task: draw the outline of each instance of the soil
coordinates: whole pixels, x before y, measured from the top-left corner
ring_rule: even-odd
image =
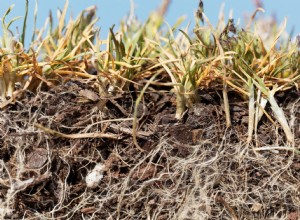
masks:
[[[127,92],[121,92],[115,95],[100,95],[94,82],[78,79],[72,79],[65,84],[51,88],[41,86],[36,93],[26,91],[20,99],[0,111],[0,199],[7,207],[5,219],[40,219],[44,217],[52,219],[251,219],[287,219],[294,220],[300,218],[300,195],[299,191],[300,173],[300,155],[286,149],[264,150],[256,151],[257,148],[268,146],[286,146],[285,136],[278,123],[274,124],[264,116],[259,125],[257,136],[252,143],[247,144],[248,114],[247,104],[233,92],[229,93],[233,127],[226,128],[224,111],[220,92],[205,90],[199,92],[200,102],[188,109],[180,120],[175,119],[176,104],[175,95],[170,92],[159,92],[148,88],[138,109],[139,127],[137,135],[138,144],[143,150],[134,145],[132,133],[132,121],[134,105],[140,90],[133,87]],[[277,99],[282,106],[295,135],[295,147],[300,146],[300,131],[299,92],[294,90],[277,95]],[[86,178],[98,163],[103,165],[102,179],[91,186],[87,185]],[[267,109],[273,119],[271,111]]]

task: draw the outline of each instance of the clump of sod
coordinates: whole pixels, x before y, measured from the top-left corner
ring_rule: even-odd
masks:
[[[97,88],[99,97],[113,96],[128,90],[133,85],[140,88],[139,95],[134,102],[133,127],[133,141],[140,151],[145,151],[137,142],[139,125],[138,111],[139,105],[147,89],[151,87],[159,88],[163,87],[176,94],[176,119],[182,118],[187,110],[202,100],[198,94],[199,90],[211,89],[221,94],[227,127],[232,126],[228,93],[233,93],[247,103],[249,108],[247,144],[250,144],[257,135],[259,122],[264,114],[275,125],[279,123],[286,135],[286,146],[263,147],[258,150],[295,150],[293,133],[286,117],[275,96],[279,92],[286,92],[299,86],[299,42],[292,42],[282,37],[286,23],[286,19],[280,27],[274,23],[267,38],[262,38],[255,15],[263,9],[257,9],[245,28],[241,28],[230,18],[227,22],[221,12],[218,25],[213,28],[204,12],[202,0],[196,12],[196,24],[191,34],[188,29],[177,30],[182,20],[181,18],[173,27],[164,22],[164,15],[171,1],[166,0],[160,9],[151,14],[145,23],[141,23],[131,15],[129,20],[121,22],[118,32],[113,26],[104,40],[99,37],[99,29],[96,25],[95,7],[87,8],[75,19],[66,20],[68,0],[63,10],[58,12],[58,24],[55,28],[51,13],[43,28],[34,32],[29,49],[24,47],[27,20],[28,0],[24,20],[21,38],[15,38],[9,27],[18,17],[7,22],[6,17],[14,7],[9,8],[2,18],[2,32],[0,51],[0,90],[1,96],[0,107],[4,112],[11,105],[21,99],[26,90],[37,92],[39,87],[43,86],[50,89],[65,84],[72,79],[83,79]],[[118,203],[117,208],[113,207],[114,216],[120,217],[125,198],[135,195],[129,199],[134,202],[136,198],[142,200],[140,189],[157,186],[155,181],[169,177],[168,181],[174,183],[178,180],[176,187],[184,193],[184,197],[171,187],[155,191],[157,197],[162,198],[167,205],[174,197],[178,205],[179,198],[185,206],[189,206],[189,200],[195,199],[194,205],[199,208],[198,191],[208,197],[203,197],[208,210],[212,207],[212,198],[216,193],[213,188],[221,182],[218,173],[228,173],[228,182],[237,183],[242,178],[248,178],[241,170],[246,172],[249,168],[248,162],[240,159],[244,156],[236,146],[227,146],[225,142],[220,144],[205,140],[200,146],[191,146],[192,153],[182,159],[172,153],[172,146],[164,139],[154,151],[145,156],[141,153],[141,160],[133,164],[130,172],[123,182],[109,185],[105,199],[99,197],[99,204],[105,203],[100,199],[112,201],[112,205]],[[0,206],[0,211],[3,216],[12,214],[13,197],[22,189],[51,178],[49,173],[36,179],[30,178],[23,181],[0,181],[8,188],[5,201]],[[252,165],[254,178],[261,176],[260,171],[277,177],[280,169],[287,169],[290,161],[285,165],[285,154],[272,163],[285,167],[278,169],[260,156]],[[94,133],[66,134],[36,124],[37,128],[56,137],[68,139],[102,137],[118,139],[117,135],[101,134],[95,137]],[[156,180],[149,180],[143,174],[152,169],[154,174],[154,163],[161,164],[158,168],[165,169]],[[67,197],[64,190],[56,208],[47,214],[53,217],[64,208],[69,209],[70,203],[66,204],[59,203]],[[230,212],[232,217],[236,217],[234,212],[222,197],[216,196],[217,200]],[[136,185],[129,185],[132,176],[143,182],[142,187],[135,189]],[[84,209],[85,204],[79,204],[74,209],[82,208],[80,213],[89,213],[97,208]],[[238,164],[236,170],[241,172],[236,176],[231,174],[228,166],[234,168],[233,164]],[[296,189],[291,180],[286,188],[287,194]],[[175,217],[184,207],[179,206],[177,210],[166,209]],[[11,177],[5,163],[1,161],[1,169]],[[80,197],[90,200],[94,197],[84,192]],[[200,183],[203,177],[199,175],[205,174],[207,181],[203,187]],[[195,183],[190,191],[186,189],[192,178]],[[247,184],[241,192],[242,196],[248,194]],[[149,200],[148,207],[152,206],[156,200]],[[22,174],[24,167],[20,167],[17,174]],[[270,105],[272,112],[268,112],[267,104]],[[23,155],[23,149],[18,149],[19,154]],[[257,211],[262,207],[255,203]],[[71,210],[71,216],[79,210]],[[88,157],[89,163],[96,159]],[[62,185],[67,188],[66,179]],[[151,195],[146,194],[145,198],[150,199]],[[235,202],[243,201],[238,197]]]

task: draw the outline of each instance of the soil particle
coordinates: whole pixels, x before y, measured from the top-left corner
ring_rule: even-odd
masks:
[[[47,161],[48,157],[48,151],[46,149],[42,148],[37,148],[35,149],[27,155],[26,162],[26,167],[29,169],[38,169],[42,167]]]

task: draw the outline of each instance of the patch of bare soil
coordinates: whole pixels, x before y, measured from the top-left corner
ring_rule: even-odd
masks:
[[[139,122],[138,142],[144,151],[140,151],[133,143],[132,134],[132,117],[133,109],[138,92],[133,88],[128,92],[112,96],[99,96],[96,88],[92,82],[72,80],[64,85],[49,89],[42,88],[35,94],[27,92],[22,99],[0,111],[0,216],[7,219],[41,219],[45,217],[52,219],[155,219],[159,220],[172,219],[288,219],[292,220],[300,218],[300,195],[299,191],[300,173],[300,156],[286,149],[279,149],[255,151],[257,147],[274,146],[285,146],[285,137],[278,124],[273,124],[265,117],[260,123],[256,140],[248,146],[246,142],[247,136],[247,104],[242,102],[234,93],[230,94],[233,127],[226,129],[221,97],[216,91],[200,91],[201,102],[189,109],[181,120],[175,120],[175,98],[171,93],[147,92],[140,105],[138,114]],[[300,145],[300,131],[299,92],[291,90],[289,94],[279,94],[278,98],[282,104],[295,134],[295,147]],[[86,182],[95,176],[100,177],[94,182]]]

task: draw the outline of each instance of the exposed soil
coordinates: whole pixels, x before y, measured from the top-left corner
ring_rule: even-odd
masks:
[[[137,134],[138,143],[143,151],[133,144],[132,131],[132,118],[134,103],[139,93],[134,87],[130,91],[111,96],[99,96],[94,83],[82,80],[72,80],[63,85],[49,89],[43,87],[36,93],[26,92],[21,99],[0,111],[0,200],[7,206],[6,219],[41,219],[43,215],[51,219],[246,219],[287,219],[294,220],[300,218],[300,195],[299,191],[300,173],[300,155],[285,149],[255,151],[257,147],[272,146],[285,146],[285,135],[278,124],[272,124],[265,116],[259,125],[257,137],[250,145],[246,145],[248,116],[247,104],[230,92],[230,98],[233,127],[226,129],[221,97],[217,91],[200,91],[201,102],[195,105],[187,111],[181,120],[175,120],[175,97],[171,92],[161,93],[150,90],[146,93],[139,107],[139,130]],[[300,146],[300,93],[294,90],[287,93],[278,94],[277,98],[282,105],[295,135],[295,147]],[[99,183],[88,187],[85,179],[97,164],[103,164],[103,177]],[[102,138],[99,133],[107,134]]]

